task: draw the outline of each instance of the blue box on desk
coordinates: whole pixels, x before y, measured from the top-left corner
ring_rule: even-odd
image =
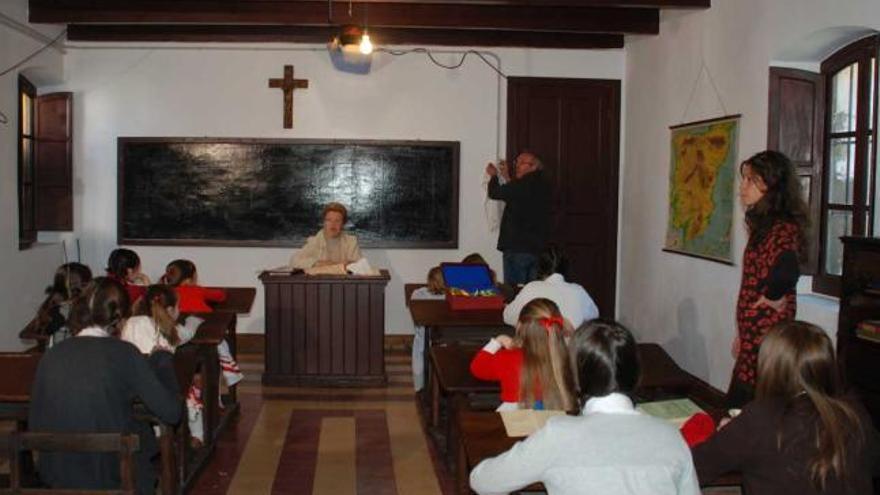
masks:
[[[504,307],[504,300],[492,280],[488,266],[483,264],[447,263],[440,263],[446,289],[446,300],[450,310],[483,310],[500,309]]]

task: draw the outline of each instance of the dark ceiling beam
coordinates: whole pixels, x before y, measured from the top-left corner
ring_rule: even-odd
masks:
[[[97,25],[70,24],[66,35],[70,41],[116,42],[276,42],[299,43],[326,43],[339,32],[338,28],[306,26],[254,25]],[[370,28],[370,36],[376,46],[391,45],[418,45],[502,47],[563,48],[580,49],[611,49],[624,47],[623,35],[524,31],[382,28]]]
[[[194,23],[217,24],[281,24],[323,26],[350,23],[364,24],[364,12],[368,27],[401,27],[487,29],[536,31],[560,31],[639,34],[657,34],[659,30],[659,10],[646,8],[573,7],[504,6],[460,4],[427,4],[378,2],[366,4],[359,2],[353,3],[352,16],[348,15],[348,2],[333,2],[332,18],[328,19],[328,5],[322,2],[303,1],[294,3],[263,0],[230,1],[179,1],[175,2],[142,0],[30,0],[29,19],[31,23]]]

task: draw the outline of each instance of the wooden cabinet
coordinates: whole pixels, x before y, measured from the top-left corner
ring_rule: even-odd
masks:
[[[880,238],[843,237],[844,256],[837,342],[840,364],[847,382],[862,398],[876,425],[880,425],[880,343],[856,337],[856,325],[865,320],[880,320]]]
[[[266,385],[310,386],[375,386],[386,384],[384,361],[384,291],[390,277],[384,269],[379,276],[326,276],[280,275],[266,272],[260,276],[265,288],[265,369],[262,382]]]

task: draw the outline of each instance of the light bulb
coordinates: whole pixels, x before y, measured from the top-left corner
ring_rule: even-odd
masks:
[[[361,53],[367,55],[371,54],[373,50],[373,46],[368,35],[365,31],[362,36],[361,41],[359,45],[359,49]]]

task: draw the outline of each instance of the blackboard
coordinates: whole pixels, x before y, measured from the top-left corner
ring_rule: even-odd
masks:
[[[458,194],[459,142],[434,141],[293,140],[186,138],[122,138],[118,139],[118,240],[119,244],[231,246],[300,246],[322,227],[321,213],[326,202],[339,201],[350,210],[345,230],[356,235],[362,248],[458,248]]]

